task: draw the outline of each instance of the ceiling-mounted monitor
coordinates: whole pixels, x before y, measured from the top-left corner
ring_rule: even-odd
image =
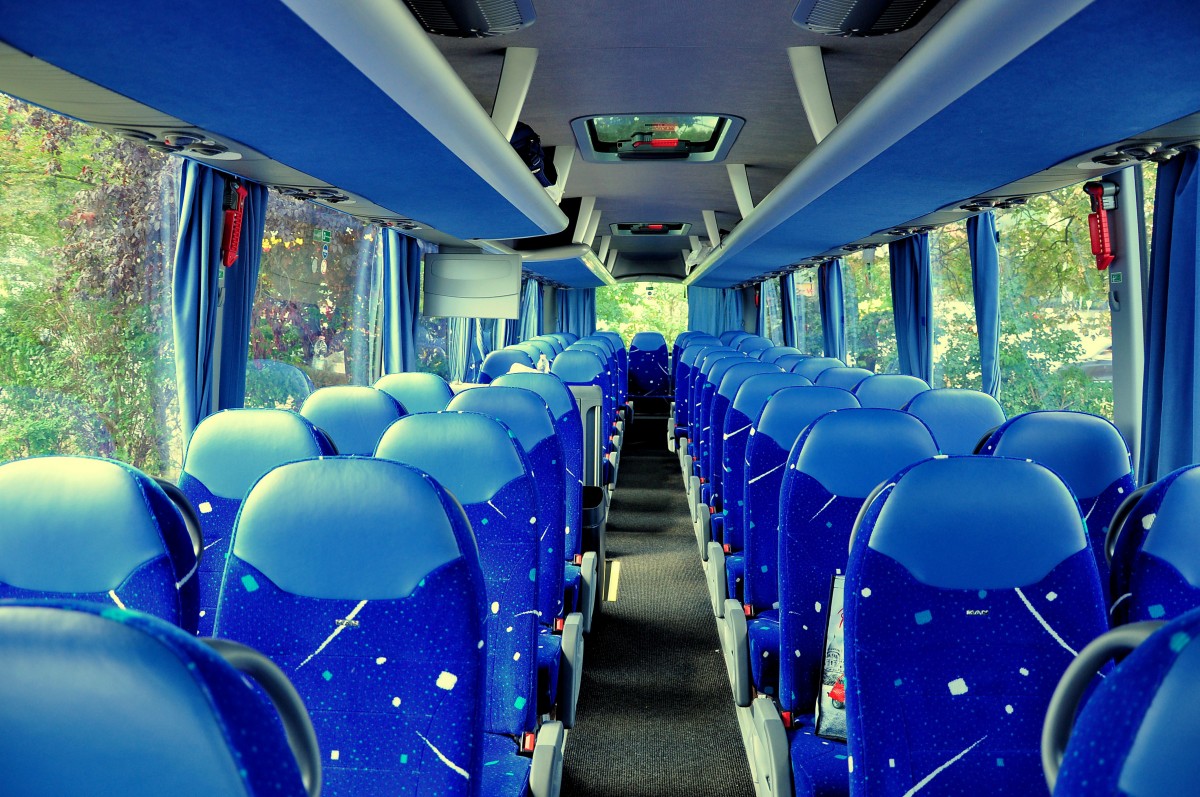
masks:
[[[434,317],[519,318],[522,266],[520,254],[453,253],[439,253],[425,255],[422,315]]]

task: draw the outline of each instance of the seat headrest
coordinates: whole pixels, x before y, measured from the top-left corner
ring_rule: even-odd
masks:
[[[592,352],[572,349],[561,353],[553,361],[551,372],[568,384],[591,384],[604,373],[604,365],[598,356]]]
[[[756,336],[750,336],[750,337],[742,339],[736,345],[739,351],[745,353],[758,352],[773,347],[774,343],[768,338]]]
[[[893,485],[883,490],[864,514],[861,528],[857,529],[855,546],[865,541],[870,548],[899,562],[921,583],[944,589],[1008,589],[1037,583],[1068,557],[1087,548],[1087,537],[1078,504],[1060,478],[1038,463],[1000,457],[938,457],[915,463],[895,476]]]
[[[578,346],[585,344],[600,346],[611,355],[615,355],[616,351],[616,345],[612,340],[604,336],[597,334],[582,338],[573,345]]]
[[[720,385],[726,373],[737,366],[749,364],[756,365],[763,365],[755,360],[744,356],[739,356],[716,360],[706,374],[707,381],[711,383],[715,388]]]
[[[507,373],[514,364],[518,364],[533,368],[534,362],[525,352],[515,349],[501,349],[489,353],[484,360],[481,369],[479,382],[486,384],[490,382],[500,375]]]
[[[792,369],[793,373],[799,374],[815,382],[820,373],[829,368],[836,367],[844,367],[845,363],[836,358],[828,357],[808,357],[795,363]]]
[[[365,457],[333,457],[285,464],[269,472],[254,486],[241,507],[235,526],[231,553],[259,570],[283,591],[314,598],[340,600],[386,600],[407,597],[427,574],[463,555],[473,541],[460,505],[431,477],[417,469],[390,460]]]
[[[858,402],[849,392],[838,388],[812,386],[808,387],[787,387],[774,392],[767,400],[757,420],[755,431],[756,436],[763,435],[772,440],[781,448],[789,451],[802,432],[816,419],[832,411],[858,408]]]
[[[382,376],[373,387],[390,395],[401,404],[407,413],[437,412],[443,410],[453,396],[453,392],[446,380],[434,373],[416,372],[402,372]]]
[[[318,389],[306,399],[299,413],[330,435],[340,454],[369,456],[386,428],[395,420],[405,414],[405,409],[391,396],[376,388],[345,385]]]
[[[801,354],[800,350],[791,346],[774,346],[764,350],[758,355],[761,362],[773,363],[780,357],[787,354],[793,354],[797,355]]]
[[[929,426],[943,454],[971,454],[984,433],[1001,425],[1005,420],[1004,412],[994,397],[980,391],[956,388],[941,388],[918,392],[904,409],[908,412],[920,418]]]
[[[719,340],[723,345],[732,346],[736,345],[738,341],[752,336],[751,334],[743,330],[738,330],[727,330],[719,335]]]
[[[680,362],[687,365],[694,365],[699,358],[710,350],[715,348],[719,348],[725,350],[729,349],[711,341],[702,341],[694,343],[689,342],[685,348],[681,351],[680,358]]]
[[[598,331],[594,335],[609,340],[613,345],[615,350],[625,348],[624,340],[619,333],[611,331]]]
[[[486,388],[465,391],[457,395],[447,407],[447,411],[476,412],[501,421],[514,435],[526,452],[532,452],[542,441],[555,436],[554,426],[547,403],[537,394],[523,388],[490,386]]]
[[[743,353],[730,349],[715,349],[703,354],[697,362],[700,373],[707,377],[712,370],[716,367],[718,363],[725,359],[736,358],[741,361],[748,361],[748,358]]]
[[[783,372],[751,374],[739,387],[734,397],[731,407],[753,420],[757,420],[769,397],[777,391],[786,387],[811,386],[811,381],[799,375]]]
[[[918,419],[899,410],[862,408],[825,414],[816,420],[795,443],[792,458],[796,469],[811,476],[833,495],[865,498],[878,485],[903,468],[915,462],[939,454],[929,429]]]
[[[901,374],[877,374],[865,379],[856,386],[854,391],[863,407],[901,409],[917,394],[929,389],[929,385],[918,377]]]
[[[609,343],[607,341],[599,340],[595,341],[584,339],[570,345],[567,350],[574,351],[582,351],[591,352],[606,364],[612,362],[614,355]]]
[[[429,474],[448,490],[463,504],[476,504],[488,502],[506,485],[515,479],[527,476],[526,469],[511,432],[501,422],[476,412],[449,412],[409,415],[396,421],[384,434],[375,452],[375,457],[393,460],[413,466]]]
[[[644,352],[653,351],[667,348],[666,339],[662,334],[657,332],[646,331],[637,333],[631,338],[630,350],[639,350]]]
[[[196,426],[188,445],[181,471],[198,481],[216,497],[241,500],[257,480],[270,469],[289,461],[336,454],[325,435],[318,431],[310,421],[291,411],[267,409],[232,409],[209,415]]]
[[[815,381],[815,385],[841,388],[847,390],[852,390],[865,379],[873,375],[870,370],[854,367],[839,367],[835,366],[822,371]]]
[[[501,376],[491,382],[492,387],[513,387],[529,390],[537,394],[549,407],[555,418],[560,419],[578,408],[572,393],[561,378],[553,374],[533,373],[514,373]]]
[[[137,469],[115,461],[96,458],[65,456],[49,456],[8,462],[0,466],[0,582],[26,590],[60,593],[102,593],[118,588],[138,567],[168,552],[164,534],[173,539],[187,539],[186,525],[178,510],[154,480]]]
[[[278,794],[282,797],[304,796],[300,773],[274,709],[221,657],[196,638],[150,616],[109,606],[59,602],[11,603],[0,606],[0,720],[6,729],[5,793],[29,795],[109,794],[133,797],[163,794],[187,796]]]
[[[1078,497],[1084,498],[1097,496],[1118,479],[1131,474],[1132,469],[1129,451],[1121,434],[1111,422],[1096,415],[1066,410],[1028,412],[1009,419],[986,442],[981,453],[1032,459],[1048,467],[1064,479]]]
[[[1172,565],[1192,586],[1200,587],[1200,544],[1196,532],[1196,519],[1200,517],[1200,466],[1193,465],[1177,470],[1160,480],[1159,503],[1156,509],[1142,546],[1142,550]]]
[[[728,368],[721,377],[718,388],[718,394],[732,401],[746,381],[754,376],[776,374],[782,375],[781,370],[774,365],[751,360],[747,362],[735,364]]]

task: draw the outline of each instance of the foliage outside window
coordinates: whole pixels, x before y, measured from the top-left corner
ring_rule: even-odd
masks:
[[[624,282],[614,286],[597,288],[596,293],[596,309],[597,329],[618,332],[628,346],[634,334],[644,331],[658,331],[666,338],[668,346],[672,345],[676,336],[687,330],[688,312],[686,288],[680,284],[653,282]]]
[[[768,338],[776,345],[783,345],[783,335],[782,312],[780,293],[780,282],[778,278],[771,278],[760,284],[759,300],[762,308],[761,316],[765,323],[764,329],[759,330],[761,335]]]
[[[889,253],[886,246],[871,250],[873,257],[868,260],[861,251],[843,258],[844,315],[846,320],[847,365],[865,368],[877,373],[896,373],[898,369],[897,351],[891,293]]]
[[[817,268],[806,268],[795,271],[795,298],[794,307],[796,315],[797,336],[796,347],[804,354],[821,357],[824,353],[824,338],[821,317]]]
[[[170,280],[176,229],[179,161],[0,94],[0,460],[54,453],[115,457],[151,473],[173,479],[180,465],[182,447],[176,398],[170,296]]]
[[[368,384],[371,380],[371,342],[375,335],[377,319],[375,312],[378,230],[332,209],[273,193],[269,195],[262,247],[263,251],[252,321],[245,406],[297,409],[303,401],[308,383],[317,387],[342,384]]]

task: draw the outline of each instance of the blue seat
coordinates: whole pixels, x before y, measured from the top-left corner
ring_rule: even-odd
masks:
[[[788,354],[797,355],[802,354],[799,349],[791,346],[774,346],[767,349],[760,350],[758,359],[763,362],[771,363],[775,363],[778,358]]]
[[[806,377],[815,383],[820,374],[825,370],[835,367],[846,367],[844,363],[839,359],[831,357],[808,357],[794,362],[791,371]]]
[[[1200,759],[1195,754],[1200,738],[1196,712],[1191,711],[1200,677],[1200,612],[1190,611],[1153,632],[1098,684],[1077,716],[1066,745],[1052,793],[1062,796],[1088,794],[1156,795],[1174,797],[1194,794],[1200,778]],[[1096,647],[1104,646],[1110,654],[1129,646],[1122,628],[1100,638]],[[1074,674],[1070,672],[1062,678],[1065,683]]]
[[[700,508],[703,503],[702,488],[708,477],[706,470],[708,464],[706,453],[709,443],[708,435],[711,430],[709,419],[711,400],[716,388],[711,375],[722,361],[730,360],[726,367],[750,360],[744,355],[733,350],[717,349],[705,353],[698,361],[698,367],[693,369],[694,375],[689,401],[690,409],[689,453],[692,459],[688,496],[694,527],[699,523]]]
[[[844,592],[846,712],[853,793],[902,794],[928,785],[932,794],[1038,794],[1045,789],[1038,753],[1043,716],[1058,677],[1081,649],[1106,629],[1099,582],[1078,505],[1061,479],[1038,463],[997,457],[953,457],[925,460],[896,475],[865,508],[851,547]]]
[[[812,356],[804,354],[796,354],[788,353],[779,356],[776,360],[776,364],[784,370],[793,373],[797,373],[796,368],[800,363],[813,358]]]
[[[532,340],[543,342],[550,346],[554,354],[562,353],[572,342],[560,334],[556,333],[554,334],[547,334],[531,339]]]
[[[133,467],[111,460],[85,457],[49,456],[7,462],[0,469],[0,599],[71,599],[133,609],[153,615],[195,634],[198,621],[198,588],[196,576],[199,542],[188,530],[184,516],[155,480]]]
[[[1005,415],[999,403],[991,395],[975,390],[952,388],[940,388],[918,392],[903,409],[918,417],[929,427],[938,443],[941,452],[950,455],[972,455],[984,435],[1004,423]]]
[[[634,335],[631,341],[629,352],[629,393],[634,398],[651,398],[664,399],[670,397],[670,373],[668,369],[668,352],[665,339],[660,332],[639,332]]]
[[[928,384],[917,377],[901,374],[875,374],[861,381],[853,390],[864,408],[881,408],[900,409],[907,405],[917,394],[930,389]]]
[[[749,356],[754,356],[767,349],[773,348],[775,344],[769,339],[765,337],[755,335],[740,339],[736,345],[738,350]]]
[[[1031,459],[1044,465],[1060,476],[1071,489],[1083,510],[1090,542],[1100,575],[1106,606],[1110,605],[1108,592],[1109,572],[1105,544],[1108,528],[1119,505],[1135,488],[1130,454],[1121,434],[1110,421],[1095,415],[1071,411],[1035,411],[1012,417],[994,432],[981,449],[983,454]]]
[[[252,359],[247,362],[245,390],[246,406],[255,407],[297,409],[316,388],[310,377],[296,365],[267,359]]]
[[[1191,465],[1172,472],[1147,488],[1141,496],[1130,498],[1136,502],[1117,533],[1112,552],[1110,621],[1114,625],[1149,620],[1172,619],[1200,606],[1200,541],[1196,529],[1196,518],[1200,516],[1200,465]]]
[[[469,411],[411,415],[392,424],[381,440],[374,457],[398,461],[429,474],[455,497],[466,514],[477,541],[489,606],[485,624],[487,660],[486,731],[514,738],[536,729],[538,566],[538,526],[529,523],[530,507],[537,504],[537,489],[525,454],[503,423]]]
[[[611,483],[613,476],[613,464],[610,455],[612,451],[613,421],[615,410],[606,391],[608,380],[603,361],[594,352],[574,349],[564,352],[555,359],[551,372],[568,385],[600,387],[601,393],[601,435],[605,458],[603,484]]]
[[[618,385],[620,402],[623,406],[627,400],[628,386],[629,354],[622,337],[618,333],[610,331],[597,331],[593,337],[605,339],[611,343],[618,368]]]
[[[210,636],[235,519],[245,497],[255,482],[273,468],[291,461],[337,454],[327,436],[306,419],[291,411],[264,409],[224,410],[207,417],[196,427],[188,444],[178,485],[198,513],[205,542],[205,550],[199,566],[199,635]]]
[[[722,345],[734,347],[742,340],[753,336],[752,334],[740,329],[727,330],[718,336]]]
[[[524,341],[504,347],[507,349],[521,351],[528,355],[531,361],[535,363],[535,367],[541,355],[545,352],[532,341]],[[546,352],[547,360],[551,358],[550,354]]]
[[[402,372],[383,376],[374,384],[375,388],[389,394],[409,413],[437,412],[444,409],[453,396],[453,392],[446,380],[436,374],[420,372]]]
[[[580,339],[577,334],[570,332],[556,332],[554,333],[548,333],[549,336],[561,341],[562,345],[566,347]]]
[[[822,371],[815,380],[816,385],[841,388],[845,390],[852,391],[864,380],[874,375],[871,371],[863,368],[851,367],[839,367],[835,366]]]
[[[619,378],[620,370],[611,342],[603,338],[583,338],[575,343],[571,344],[570,349],[590,352],[596,355],[604,365],[606,380],[604,388],[606,404],[611,405],[611,416],[614,423],[618,420],[618,409],[621,405],[620,396]]]
[[[374,388],[345,385],[318,389],[306,399],[299,413],[330,436],[340,454],[370,456],[379,439],[390,424],[407,413],[404,407],[390,395]]]
[[[280,671],[255,652],[240,648],[229,652],[233,664],[206,643],[152,616],[96,604],[49,602],[12,602],[0,605],[0,720],[6,732],[0,758],[5,794],[38,797],[121,795],[127,797],[228,795],[232,797],[304,797],[320,790],[321,760],[306,711]],[[234,667],[262,672],[275,706]],[[285,727],[296,739],[295,756],[285,735]]]
[[[676,436],[680,438],[688,437],[690,432],[690,388],[696,366],[695,361],[709,348],[720,345],[709,340],[702,340],[695,343],[690,343],[682,349],[674,361],[673,387],[675,407]]]
[[[522,350],[506,348],[490,352],[485,358],[482,364],[478,381],[482,384],[489,383],[499,376],[509,372],[513,365],[520,365],[530,368],[534,367],[535,361]]]
[[[239,514],[216,619],[215,635],[258,648],[289,674],[310,713],[324,757],[325,795],[391,795],[425,790],[448,795],[471,795],[480,781],[486,664],[484,651],[486,596],[476,542],[464,512],[452,496],[425,473],[393,461],[358,457],[332,457],[291,463],[272,470],[251,489]]]
[[[556,347],[556,345],[544,340],[534,338],[524,342],[524,346],[532,346],[538,351],[539,355],[543,355],[547,357],[548,361],[553,361],[557,354],[561,352],[561,349]],[[531,353],[531,359],[537,360]]]

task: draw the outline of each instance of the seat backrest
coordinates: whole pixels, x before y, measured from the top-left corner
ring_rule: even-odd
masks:
[[[489,383],[499,376],[508,372],[514,364],[519,364],[530,368],[534,367],[534,361],[523,350],[506,348],[490,352],[484,360],[480,370],[479,382],[483,384]]]
[[[775,345],[770,339],[760,336],[750,336],[740,340],[736,346],[738,350],[749,355],[753,355],[757,353],[773,347]]]
[[[537,487],[538,505],[530,508],[530,523],[537,527],[539,534],[539,554],[537,580],[539,588],[539,608],[542,624],[549,624],[562,612],[564,597],[565,506],[566,502],[565,471],[565,457],[562,444],[555,432],[554,419],[545,401],[537,394],[521,388],[488,386],[482,389],[467,390],[457,395],[448,406],[447,411],[477,412],[502,422],[512,433],[527,455]]]
[[[668,352],[665,338],[659,332],[639,332],[633,336],[629,351],[629,392],[632,397],[668,397],[670,388],[670,373],[668,369]]]
[[[553,349],[555,353],[560,353],[568,347],[574,340],[569,339],[561,333],[547,333],[530,340],[540,340],[550,345]]]
[[[579,340],[579,336],[577,334],[570,332],[557,332],[553,333],[547,333],[552,337],[558,339],[562,344],[564,348]]]
[[[216,618],[216,636],[256,646],[289,675],[308,708],[323,752],[327,794],[388,795],[428,789],[440,794],[467,795],[480,778],[485,676],[484,620],[488,605],[475,540],[464,512],[452,496],[426,473],[390,460],[361,457],[332,457],[286,464],[269,472],[250,491],[239,515]]]
[[[205,550],[199,565],[199,636],[210,636],[235,519],[244,498],[256,481],[273,468],[288,462],[337,454],[328,437],[307,420],[294,412],[268,409],[234,409],[211,414],[197,425],[188,444],[178,485],[198,513],[205,542]]]
[[[758,375],[782,373],[777,367],[748,358],[745,362],[726,360],[721,364],[732,362],[728,367],[719,367],[713,371],[712,377],[719,380],[710,405],[707,439],[708,471],[710,475],[717,508],[723,504],[725,477],[724,457],[726,420],[737,392],[748,378]]]
[[[792,372],[806,377],[815,382],[821,373],[828,368],[837,367],[843,367],[846,365],[840,359],[829,357],[809,357],[798,361],[792,366]]]
[[[5,728],[5,750],[0,753],[5,793],[27,797],[123,795],[128,797],[228,795],[232,797],[306,797],[304,783],[274,706],[216,651],[196,638],[149,615],[86,603],[41,602],[0,604],[0,720]],[[302,705],[291,705],[298,728],[308,721]]]
[[[320,388],[307,398],[299,413],[329,435],[340,454],[370,456],[383,433],[392,422],[406,414],[405,408],[390,395],[374,388],[348,385]]]
[[[705,453],[709,446],[708,434],[711,430],[709,423],[709,412],[716,385],[712,375],[719,370],[721,373],[732,365],[749,362],[749,358],[737,351],[716,350],[705,354],[700,360],[699,368],[695,369],[695,373],[690,400],[690,413],[689,436],[693,443],[693,456],[697,457],[697,465],[702,469],[706,468],[708,463]],[[701,475],[708,475],[702,470]]]
[[[0,599],[71,599],[133,609],[154,615],[195,634],[198,619],[197,554],[181,512],[153,479],[137,469],[114,460],[67,456],[49,456],[7,462],[0,467]]]
[[[1172,472],[1148,488],[1129,513],[1117,538],[1111,566],[1111,620],[1112,625],[1149,620],[1172,619],[1200,606],[1200,540],[1196,532],[1196,519],[1200,510],[1200,465],[1191,465]]]
[[[819,608],[828,602],[832,577],[844,573],[853,525],[862,505],[875,488],[909,465],[939,454],[933,436],[919,419],[897,410],[866,408],[823,416],[802,433],[789,454],[779,495],[779,561],[777,571],[781,649],[790,653],[780,661],[780,701],[788,710],[815,704],[824,658],[822,646],[828,609]]]
[[[773,346],[763,350],[759,354],[760,361],[770,363],[775,363],[778,358],[787,354],[801,355],[800,349],[790,346]]]
[[[918,377],[901,374],[875,374],[859,383],[854,391],[863,407],[900,409],[907,405],[917,394],[929,390],[929,385]]]
[[[1137,646],[1121,663],[1098,684],[1079,713],[1063,755],[1054,795],[1096,794],[1161,795],[1165,797],[1183,797],[1194,793],[1200,778],[1200,759],[1194,754],[1200,741],[1200,726],[1195,712],[1180,709],[1192,705],[1200,675],[1200,612],[1192,611],[1163,626]]]
[[[446,380],[437,374],[420,372],[402,372],[382,376],[373,387],[390,395],[409,413],[437,412],[443,410],[453,396],[453,392]]]
[[[674,379],[674,395],[676,407],[676,427],[682,427],[684,432],[690,432],[690,425],[692,421],[691,392],[699,367],[698,360],[711,349],[716,348],[728,349],[708,341],[689,344],[681,353],[677,361]]]
[[[582,553],[582,533],[583,439],[582,423],[577,403],[569,389],[561,379],[552,374],[507,374],[498,378],[492,383],[493,387],[514,387],[533,391],[546,403],[555,419],[555,429],[564,452],[566,498],[564,559],[573,560],[576,554]]]
[[[1108,606],[1109,571],[1104,545],[1108,527],[1119,505],[1135,488],[1130,453],[1120,433],[1110,421],[1092,414],[1070,411],[1034,411],[1012,417],[992,434],[981,449],[982,454],[1031,459],[1044,465],[1060,476],[1071,489],[1083,510],[1091,547],[1100,573],[1105,600]]]
[[[718,336],[722,345],[731,346],[736,346],[739,341],[747,337],[751,337],[751,333],[738,329],[731,329],[724,332]]]
[[[846,713],[850,754],[855,759],[850,784],[855,793],[903,794],[930,782],[938,794],[977,793],[983,783],[994,794],[1038,794],[1045,788],[1039,756],[1041,722],[1059,676],[1085,644],[1105,630],[1098,579],[1077,503],[1060,479],[1043,466],[1021,460],[981,457],[943,457],[922,461],[896,476],[870,503],[855,533],[844,585]]]
[[[745,480],[745,556],[748,573],[744,584],[745,603],[758,611],[770,610],[778,599],[778,562],[780,496],[789,453],[804,430],[812,423],[827,413],[842,410],[857,410],[857,402],[850,392],[835,388],[813,386],[781,389],[768,399],[755,423],[754,434],[747,445]]]
[[[835,366],[822,371],[815,380],[815,384],[822,386],[836,387],[852,391],[866,378],[873,376],[872,372],[864,368],[850,367],[839,367]]]
[[[991,395],[976,390],[953,388],[940,388],[918,392],[908,403],[904,409],[922,420],[929,427],[938,443],[941,452],[950,455],[973,455],[976,446],[985,434],[1004,423],[1005,415],[999,403]]]
[[[787,371],[797,373],[796,368],[801,362],[813,358],[809,355],[798,353],[786,353],[777,357],[775,364]]]
[[[465,512],[478,543],[487,596],[493,608],[485,622],[487,646],[487,731],[514,736],[536,729],[536,692],[538,527],[528,521],[537,502],[537,488],[524,453],[502,422],[470,411],[416,414],[399,420],[387,429],[374,456],[400,462],[429,474],[455,497]]]
[[[725,513],[722,542],[729,545],[732,551],[742,551],[744,541],[746,450],[752,437],[751,430],[768,398],[775,392],[785,387],[811,386],[810,381],[793,373],[777,372],[751,375],[740,385],[726,414],[722,436],[722,506]]]
[[[247,362],[245,392],[247,406],[260,406],[270,408],[282,407],[296,410],[315,389],[312,379],[302,370],[293,364],[265,359],[252,359]]]
[[[533,347],[538,351],[539,355],[545,355],[549,361],[553,361],[560,350],[547,341],[535,338],[525,341],[523,345]],[[531,356],[531,359],[536,359]]]
[[[624,403],[627,397],[628,390],[629,352],[626,347],[623,339],[618,333],[610,331],[600,331],[595,333],[595,337],[607,340],[611,345],[615,355],[618,372],[618,389],[620,402]]]

